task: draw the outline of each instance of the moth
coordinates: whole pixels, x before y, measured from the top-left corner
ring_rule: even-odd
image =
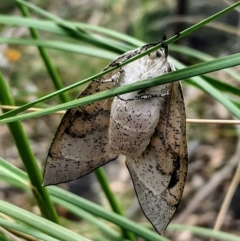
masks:
[[[144,214],[159,234],[163,233],[173,216],[181,198],[186,179],[187,170],[186,118],[183,94],[180,82],[175,82],[117,96],[68,110],[61,121],[51,145],[45,165],[43,185],[51,185],[66,182],[83,176],[91,172],[95,169],[115,159],[121,154],[126,155],[126,165],[130,173],[138,200]],[[168,59],[168,52],[167,47],[162,47],[120,68],[95,80],[77,98],[84,97],[101,91],[155,77],[174,71],[174,66]],[[125,53],[108,65],[104,70],[116,66],[158,44],[152,43]]]

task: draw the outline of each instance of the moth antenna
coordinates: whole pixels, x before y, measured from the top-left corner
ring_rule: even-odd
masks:
[[[164,46],[165,57],[167,58],[168,56],[168,45]]]
[[[162,38],[162,42],[165,42],[163,41],[167,40],[167,38],[165,34]]]
[[[127,101],[131,101],[135,99],[128,99],[126,100],[120,97],[121,96],[117,93],[116,95],[118,99],[119,99],[126,102],[127,104]]]
[[[179,31],[175,33],[172,37],[175,37],[176,39],[180,37],[181,36],[181,32]]]
[[[167,38],[165,34],[162,39],[162,46],[164,49],[165,56],[167,59],[168,55],[168,45],[165,45],[165,40],[166,42]]]

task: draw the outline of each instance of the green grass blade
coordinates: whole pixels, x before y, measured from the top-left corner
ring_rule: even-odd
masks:
[[[56,89],[60,89],[64,87],[64,86],[59,76],[57,71],[51,61],[49,55],[48,55],[46,50],[40,46],[38,46],[38,50],[41,57],[49,74]],[[30,15],[27,8],[21,4],[19,3],[17,3],[19,9],[24,17],[29,18],[29,14]],[[40,38],[38,32],[33,28],[29,28],[30,33],[32,37],[32,38],[37,40]],[[61,93],[59,96],[59,97],[62,102],[66,102],[69,101],[69,98],[67,94],[65,93]]]
[[[31,185],[29,180],[28,177],[25,172],[24,172],[12,165],[8,162],[2,158],[0,156],[0,179],[10,184],[18,187],[25,190],[25,191],[30,190],[31,190]]]
[[[0,212],[4,213],[4,214],[9,216],[22,222],[33,228],[38,230],[56,239],[63,241],[69,240],[74,241],[90,241],[90,240],[83,237],[59,225],[39,216],[13,205],[8,203],[1,200],[0,201]]]
[[[84,199],[76,195],[70,193],[57,187],[48,187],[49,191],[51,194],[54,201],[55,202],[76,214],[84,218],[85,213],[82,208],[89,212],[85,215],[90,215],[86,220],[93,217],[88,213],[92,213],[103,218],[107,217],[106,221],[107,220],[116,224],[120,223],[125,222],[125,219],[130,222],[129,229],[135,228],[130,225],[136,225],[136,224],[125,218],[110,212],[106,210],[98,205]],[[230,234],[220,231],[216,231],[200,227],[176,224],[171,223],[168,228],[170,230],[188,230],[193,233],[208,237],[216,238],[221,240],[232,241],[240,241],[240,238],[235,235]],[[6,161],[0,157],[0,166],[4,166],[3,170],[8,169],[7,174],[19,180],[22,178],[27,182],[27,175],[22,171]],[[104,226],[102,230],[105,230],[107,235],[112,233],[112,238],[117,237],[117,233],[111,230],[110,233],[108,233]],[[154,240],[162,240],[157,238],[162,238],[158,235]],[[143,229],[147,229],[144,226]],[[94,220],[92,220],[94,225]],[[123,225],[129,225],[128,224]]]
[[[31,186],[28,177],[25,172],[24,172],[18,168],[17,168],[7,161],[0,157],[0,167],[1,165],[0,174],[0,180],[4,181],[12,185],[20,188],[24,190],[25,191],[29,191],[31,190]],[[107,235],[107,236],[112,238],[112,240],[123,241],[124,239],[120,237],[120,234],[118,233],[103,222],[85,211],[67,202],[56,197],[52,197],[53,202],[58,204],[64,207],[71,212],[97,227]]]
[[[108,59],[114,59],[118,55],[108,52],[107,58],[104,51],[101,55],[101,52],[95,54],[95,51],[101,51],[97,49],[88,51],[84,51],[85,46],[83,47],[76,45],[58,41],[48,41],[34,42],[29,40],[23,39],[0,38],[0,43],[15,44],[31,45],[35,45],[62,50],[71,51],[76,53],[80,53]],[[0,14],[0,23],[7,25],[11,25],[24,26],[30,27],[42,30],[64,36],[67,36],[67,33],[59,26],[55,23],[50,21],[44,20],[31,19],[31,21],[27,21],[23,18],[11,16],[11,17]],[[105,34],[110,37],[113,37],[125,42],[127,42],[131,45],[125,45],[121,48],[123,52],[129,50],[134,47],[138,47],[147,43],[139,40],[125,34],[119,33],[118,32],[101,27],[93,25],[82,23],[72,23],[83,29],[94,31],[98,33]],[[206,61],[216,59],[212,56],[197,50],[184,46],[180,46],[172,44],[169,47],[170,51],[176,52],[184,55],[189,56]],[[228,69],[224,70],[237,80],[240,80],[240,77],[236,71]],[[115,42],[115,44],[120,44],[119,42]],[[107,41],[111,41],[108,38]]]
[[[88,37],[82,35],[82,30],[80,30],[73,24],[53,15],[30,3],[28,3],[22,0],[14,0],[17,2],[23,4],[28,7],[28,8],[33,10],[45,17],[54,21],[60,25],[61,26],[72,31],[77,34],[81,34],[81,37],[89,42],[90,40],[90,43],[95,45],[96,44],[101,47],[103,48],[107,47],[108,50],[112,49],[112,46],[107,46],[103,43],[100,43],[92,38],[89,39]],[[219,17],[224,14],[240,5],[240,2],[237,2],[217,13],[208,18],[207,18],[200,22],[194,25],[187,29],[182,31],[165,41],[165,44],[169,44],[173,42],[186,36],[192,32],[195,31],[204,25]],[[119,49],[117,50],[116,48],[117,52]],[[120,52],[121,54],[121,49]]]
[[[238,100],[238,102],[234,100],[230,99],[230,100],[236,107],[240,109],[240,102]]]
[[[10,116],[12,116],[24,111],[38,103],[42,102],[51,98],[61,93],[72,89],[81,85],[83,85],[82,90],[87,87],[84,85],[91,81],[100,77],[105,74],[109,73],[114,70],[118,68],[119,67],[114,67],[109,69],[108,69],[90,77],[84,80],[73,84],[62,89],[49,94],[38,99],[34,101],[24,105],[14,110],[10,111],[7,112],[7,113],[0,115],[0,120]]]
[[[86,46],[80,46],[76,44],[71,44],[59,41],[36,40],[23,39],[1,38],[0,39],[0,43],[27,45],[39,46],[61,50],[63,50],[86,55],[91,56],[108,59],[110,60],[115,58],[118,56],[117,55],[103,50],[90,48]],[[207,80],[208,82],[211,81],[211,84],[215,86],[218,90],[220,90],[224,92],[226,91],[239,95],[240,92],[238,88],[235,87],[228,84],[225,84],[221,82],[216,79],[213,80],[212,78],[207,76],[203,76],[202,78]],[[205,54],[199,51],[193,50],[193,53],[191,55],[197,56],[199,59],[210,60],[215,60],[212,56]],[[238,80],[240,80],[240,76],[234,70],[230,69],[225,69],[225,71],[233,77]],[[189,49],[185,51],[180,50],[184,54],[188,55],[188,51],[191,53],[192,49],[188,48]],[[202,54],[198,54],[198,52],[200,53]]]
[[[104,223],[103,221],[99,219],[82,209],[77,207],[74,205],[61,199],[56,197],[52,197],[53,202],[60,205],[70,211],[77,216],[85,220],[89,223],[94,225],[95,226],[104,233],[108,237],[115,241],[126,241],[126,239],[123,239],[118,232],[117,232]]]
[[[103,169],[101,167],[94,171],[98,181],[99,182],[104,193],[111,207],[114,212],[120,215],[123,215],[120,207],[116,199],[114,194],[111,189],[105,173]],[[132,241],[135,241],[136,239],[134,235],[126,229],[122,228],[122,231],[123,237],[127,238]]]
[[[69,203],[85,210],[93,214],[103,218],[118,225],[119,226],[132,232],[141,237],[145,238],[146,240],[153,241],[169,241],[167,238],[160,236],[156,233],[140,225],[138,225],[130,220],[119,215],[108,211],[96,204],[86,200],[74,194],[68,192],[57,187],[51,186],[52,187],[47,187],[48,190],[51,195],[65,201]]]
[[[39,30],[43,30],[44,31],[62,36],[68,36],[66,31],[61,27],[54,22],[52,21],[41,19],[42,20],[30,18],[32,19],[31,20],[30,22],[29,19],[21,17],[5,15],[4,14],[0,14],[0,23],[9,26],[20,26],[32,28]]]
[[[78,28],[79,28],[83,29],[87,31],[89,30],[93,30],[98,33],[103,34],[107,34],[108,38],[106,38],[102,36],[95,35],[88,33],[94,38],[98,38],[102,41],[106,41],[112,45],[116,46],[124,52],[125,52],[137,46],[141,46],[145,43],[134,38],[124,34],[118,33],[118,32],[101,27],[82,23],[70,23],[73,24]],[[0,23],[10,26],[14,25],[15,26],[22,26],[29,27],[55,34],[62,36],[68,37],[72,37],[65,29],[61,27],[57,24],[55,22],[44,20],[31,19],[31,21],[26,21],[26,19],[20,17],[10,16],[0,14]],[[111,37],[115,39],[118,39],[125,42],[130,42],[129,44],[125,44],[121,42],[114,40],[113,40],[108,37]],[[72,38],[76,41],[76,37]]]
[[[117,57],[118,55],[108,51],[90,47],[85,46],[81,46],[78,44],[68,43],[60,41],[48,40],[38,40],[30,39],[10,38],[4,38],[0,37],[0,43],[17,45],[38,46],[64,51],[67,51],[85,55],[90,56],[111,60]]]
[[[212,96],[220,103],[224,106],[234,115],[238,118],[240,119],[240,113],[239,109],[236,105],[235,106],[231,100],[230,100],[220,92],[213,86],[206,81],[203,80],[202,79],[200,84],[197,80],[198,79],[188,79],[187,82],[197,87]]]
[[[218,79],[208,76],[205,75],[201,77],[204,79],[215,88],[218,90],[219,90],[225,93],[229,93],[237,96],[240,96],[240,88],[234,87],[234,86],[224,82],[218,80]]]
[[[91,213],[100,217],[128,230],[136,233],[136,234],[146,238],[146,240],[157,241],[170,241],[165,238],[160,236],[154,232],[135,223],[122,216],[106,210],[102,207],[92,202],[78,196],[62,189],[52,186],[54,187],[47,187],[48,190],[54,201],[55,202],[63,206],[77,215],[82,216],[85,220],[91,221],[94,225],[98,226],[97,220],[95,224],[93,219],[89,220],[89,216],[85,217],[83,211],[81,210],[85,210],[89,213]],[[19,169],[14,167],[13,165],[1,158],[0,159],[0,166],[4,167],[2,171],[6,171],[6,175],[13,179],[17,180],[21,180],[22,186],[23,190],[30,187],[24,184],[27,182],[27,176],[24,172]],[[106,233],[110,235],[116,235],[115,233],[107,231],[106,226],[105,229]]]
[[[3,171],[8,175],[10,175],[19,182],[21,182],[25,183],[26,186],[26,183],[29,183],[29,180],[27,174],[18,168],[8,162],[2,158],[0,156],[0,161],[1,171],[5,170]]]
[[[114,212],[120,215],[123,215],[122,211],[116,199],[114,194],[111,189],[105,173],[103,169],[104,168],[99,168],[94,171],[98,181],[99,182],[104,193],[111,207]],[[133,234],[127,230],[123,229],[122,230],[123,235],[126,239],[127,238],[132,241],[136,240]]]
[[[216,59],[216,58],[208,54],[202,52],[195,49],[190,48],[185,46],[180,46],[173,44],[172,43],[169,47],[169,51],[172,52],[172,51],[177,53],[182,54],[185,56],[187,56],[191,57],[196,58],[203,61],[208,61]],[[240,81],[240,77],[238,73],[235,70],[231,69],[225,69],[224,71],[234,78],[235,79],[239,81]]]
[[[227,233],[220,231],[213,231],[215,230],[205,228],[192,226],[176,224],[171,224],[168,229],[171,230],[186,230],[191,232],[192,233],[197,234],[204,237],[213,238],[218,240],[229,241],[240,241],[240,237],[239,236],[228,233]]]
[[[27,137],[20,122],[14,122],[9,124],[8,123],[8,127],[14,140],[20,156],[21,156],[22,161],[27,172],[30,180],[31,180],[32,190],[35,198],[41,211],[42,215],[51,220],[57,223],[58,219],[55,210],[51,201],[48,194],[47,190],[42,187],[42,176],[33,154],[30,147]],[[8,88],[0,71],[0,103],[7,105],[13,105],[13,101],[8,91]]]
[[[0,230],[0,240],[3,241],[16,241],[14,240],[15,238],[16,237],[11,237],[11,238],[7,236],[7,235],[4,230]]]
[[[112,192],[111,191],[107,181],[106,182],[106,177],[103,171],[104,170],[99,169],[96,173],[98,177],[100,183],[105,193],[106,193],[107,199],[109,199],[110,204],[115,212],[119,214],[121,214],[120,208]],[[54,85],[57,90],[63,87],[59,77],[58,77],[57,73],[53,67],[48,56],[46,52],[43,48],[39,47],[38,48],[40,53],[49,72],[50,76],[51,76],[54,83]],[[123,232],[124,236],[129,238],[130,240],[134,241],[135,239],[133,235],[127,231],[123,230]],[[19,3],[18,3],[23,15],[27,17],[29,16],[29,14],[25,8]],[[39,38],[38,34],[35,30],[31,28],[30,31],[33,37],[33,38],[37,39]],[[67,102],[67,96],[65,95],[61,97],[62,102]]]
[[[28,226],[18,223],[12,222],[11,220],[11,222],[2,218],[0,218],[0,226],[5,228],[8,229],[15,230],[13,231],[18,231],[22,233],[27,234],[38,239],[45,241],[58,241],[60,240],[51,237],[43,233],[33,229]]]
[[[115,96],[117,94],[121,95],[129,92],[136,91],[142,89],[146,89],[158,85],[186,79],[196,76],[219,70],[230,67],[235,66],[240,64],[240,54],[236,54],[206,62],[195,65],[166,74],[162,76],[128,85],[115,88],[108,90],[82,98],[71,101],[67,103],[52,107],[32,113],[25,114],[0,120],[0,123],[6,123],[18,120],[22,120],[49,114],[57,111],[72,108],[78,106],[87,104],[104,99]],[[205,81],[201,80],[201,83],[194,80],[191,80],[196,82],[194,84],[198,86],[218,100],[221,103],[233,114],[240,119],[240,113],[238,108],[234,105],[227,98]],[[89,78],[82,81],[81,83],[89,80]]]
[[[21,0],[13,0],[16,2],[22,4],[28,8],[35,11],[39,14],[45,17],[50,19],[55,22],[65,30],[68,34],[68,35],[78,39],[82,41],[99,47],[105,49],[110,50],[117,53],[122,53],[122,50],[117,47],[119,46],[115,46],[108,43],[98,38],[98,39],[90,35],[85,31],[81,29],[80,29],[73,24],[50,13],[28,2]]]
[[[101,182],[101,186],[114,212],[120,214],[118,215],[122,215],[122,212],[116,200],[114,195],[111,190],[108,184],[109,183],[106,177],[105,173],[104,173],[102,168],[98,168],[95,172],[95,174],[99,182],[100,184]]]
[[[6,118],[12,116],[25,110],[33,106],[37,103],[41,102],[50,98],[63,92],[71,89],[81,84],[81,83],[85,83],[90,81],[106,73],[108,73],[117,68],[115,67],[116,68],[111,68],[106,71],[85,80],[85,82],[78,83],[62,89],[54,93],[52,93],[37,100],[31,103],[25,105],[15,110],[9,111],[7,114],[0,116],[0,119]],[[207,23],[215,18],[240,5],[240,2],[234,4],[218,13],[191,27],[181,32],[179,36],[174,36],[164,42],[168,44],[178,39],[183,36],[187,36],[186,35],[202,26],[202,25]],[[31,4],[30,5],[25,2],[21,0],[16,0],[19,2],[38,12],[39,14],[43,14],[45,17],[49,17],[50,19],[57,20],[57,22],[64,23],[68,26],[73,30],[76,28],[72,24],[60,19],[60,18],[56,17],[41,9]],[[139,55],[134,57],[120,65],[119,66],[119,67],[129,63],[143,56],[160,47],[161,44],[158,45]]]
[[[99,169],[97,172],[97,175],[103,189],[106,194],[107,198],[110,202],[110,204],[115,212],[121,215],[121,211],[113,194],[110,189],[108,182],[106,181],[106,177],[103,170]],[[56,90],[63,88],[63,85],[57,73],[57,72],[51,63],[46,51],[43,48],[39,47],[38,48],[41,56],[44,62],[53,81]],[[18,5],[22,13],[22,14],[26,17],[30,16],[26,8],[21,5],[23,4],[18,3]],[[123,229],[123,233],[125,237],[128,237],[131,241],[135,240],[134,236],[129,232]],[[30,28],[30,31],[33,38],[38,39],[39,39],[38,33],[34,29]],[[60,95],[60,98],[63,103],[67,102],[68,98],[64,91],[64,95]],[[63,26],[66,27],[66,25]]]
[[[226,8],[207,18],[192,26],[188,28],[187,29],[180,32],[175,36],[172,37],[165,41],[166,44],[170,44],[171,43],[177,39],[183,38],[183,37],[188,35],[192,32],[196,31],[196,30],[210,22],[224,14],[230,11],[240,5],[240,1],[236,2],[238,3],[233,4]]]

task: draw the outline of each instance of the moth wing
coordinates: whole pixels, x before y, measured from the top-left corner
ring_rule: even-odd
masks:
[[[51,145],[45,165],[43,185],[57,184],[75,179],[89,173],[98,167],[108,162],[117,158],[118,154],[111,149],[108,140],[109,118],[112,100],[113,98],[100,101],[81,107],[73,108],[67,111],[62,120],[59,126]],[[101,78],[97,81],[93,81],[79,97],[85,96],[104,90],[113,88],[113,83],[109,82],[101,83],[112,78],[115,74],[120,73],[119,78],[121,78],[121,74],[119,68]],[[157,44],[158,43],[148,44],[134,50],[126,52],[108,65],[104,70],[118,65],[123,62]]]
[[[177,208],[179,202],[181,198],[186,179],[187,171],[187,153],[186,130],[186,120],[184,102],[181,86],[180,82],[176,82],[169,85],[170,93],[166,98],[162,106],[160,117],[158,124],[147,148],[141,156],[132,158],[128,156],[126,163],[131,176],[140,205],[146,217],[152,224],[156,231],[162,234],[171,220]]]
[[[107,99],[90,104],[85,106],[69,109],[64,116],[58,128],[49,150],[48,156],[45,164],[43,185],[56,184],[69,181],[80,177],[91,172],[98,167],[103,165],[108,162],[117,158],[119,154],[111,150],[108,140],[108,131],[112,99]],[[114,87],[112,82],[100,83],[105,80],[103,78],[98,81],[93,81],[79,97],[85,96],[104,90]]]

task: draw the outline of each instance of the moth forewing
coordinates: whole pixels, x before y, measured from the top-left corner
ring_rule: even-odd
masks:
[[[68,110],[61,121],[51,145],[45,165],[44,174],[43,185],[48,185],[62,183],[78,178],[91,172],[98,167],[118,157],[118,153],[112,150],[108,142],[108,136],[109,118],[112,99],[107,99],[90,104],[82,107],[78,107]],[[92,82],[82,94],[77,98],[92,94],[103,90],[112,88],[114,84],[110,82],[102,83],[102,80],[97,80]]]
[[[44,175],[44,185],[55,184],[69,181],[82,176],[102,165],[117,158],[120,153],[126,155],[126,163],[131,176],[140,205],[145,215],[160,234],[164,231],[176,210],[181,197],[186,178],[187,166],[186,121],[183,97],[180,82],[176,82],[118,96],[73,109],[67,111],[60,124],[53,140],[45,166]],[[110,89],[117,85],[125,85],[155,77],[174,70],[173,65],[168,61],[167,48],[159,48],[159,49],[128,64],[118,68],[114,72],[92,82],[80,96],[86,96],[103,90]],[[135,50],[127,52],[108,65],[104,70],[116,66],[138,54],[158,44],[154,43],[143,46]]]
[[[62,120],[58,128],[50,147],[44,170],[43,181],[43,185],[48,185],[66,182],[80,177],[92,171],[98,167],[118,157],[118,153],[112,149],[108,142],[108,134],[109,120],[112,98],[96,102],[85,106],[73,108],[67,111]],[[98,79],[93,80],[91,84],[84,90],[82,94],[77,97],[78,98],[93,94],[104,90],[113,88],[120,80],[116,78],[122,78],[118,67],[117,69],[105,75]],[[130,51],[122,55],[108,65],[104,70],[117,66],[121,63],[145,50],[148,45],[147,45],[132,51]]]

